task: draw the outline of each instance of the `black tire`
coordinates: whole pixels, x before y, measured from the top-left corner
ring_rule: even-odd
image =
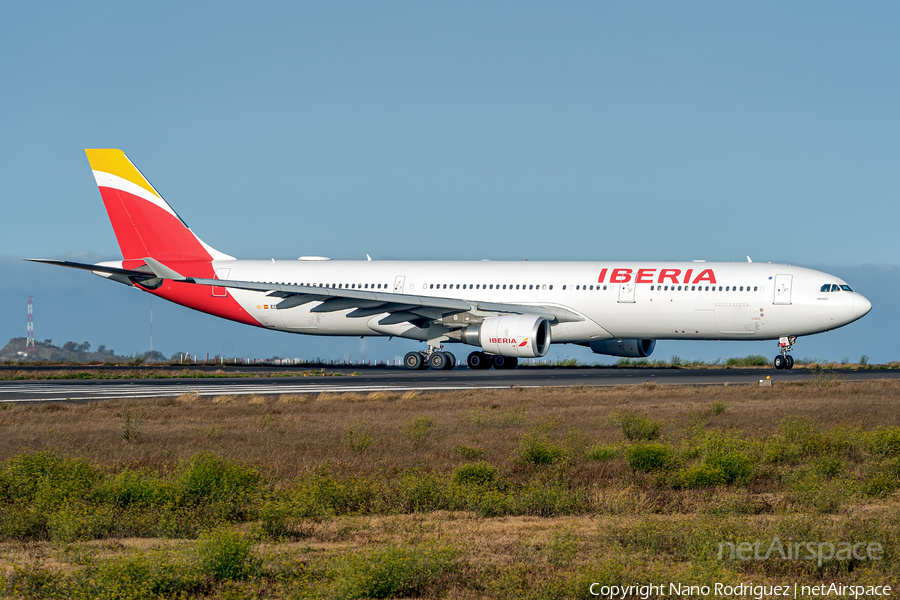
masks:
[[[443,352],[447,358],[447,363],[444,368],[444,370],[452,370],[456,365],[456,357],[452,353],[448,352]]]
[[[422,354],[418,352],[410,352],[405,355],[403,365],[409,370],[420,370],[423,362]]]
[[[429,367],[434,370],[442,370],[446,368],[447,360],[447,356],[442,352],[433,352],[428,358],[427,362]]]
[[[779,355],[777,356],[776,356],[773,362],[774,368],[779,370],[785,368],[785,360],[783,356]]]
[[[517,365],[517,358],[513,357],[506,357],[499,355],[492,356],[493,364],[494,368],[500,370],[504,370],[515,369]]]
[[[786,362],[783,368],[789,370],[793,368],[794,364],[794,360],[791,355],[786,355],[785,360],[786,358]]]
[[[470,369],[475,370],[482,370],[491,368],[492,362],[488,356],[484,353],[479,351],[471,352],[467,359],[467,364]]]

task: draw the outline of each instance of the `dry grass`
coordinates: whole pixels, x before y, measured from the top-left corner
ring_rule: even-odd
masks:
[[[288,480],[320,464],[347,465],[359,474],[371,474],[423,464],[446,473],[465,461],[453,448],[463,446],[481,449],[487,462],[515,471],[513,455],[524,434],[540,430],[555,438],[594,443],[618,443],[623,437],[615,418],[623,410],[639,411],[666,423],[667,432],[685,427],[701,418],[709,428],[767,436],[786,417],[806,417],[819,427],[850,426],[871,427],[900,425],[900,411],[896,411],[900,380],[879,380],[866,382],[835,381],[820,389],[811,382],[764,388],[744,386],[665,386],[657,385],[461,391],[456,392],[345,394],[201,397],[190,393],[175,398],[19,405],[0,405],[0,462],[28,450],[52,449],[92,459],[102,464],[166,468],[203,450],[263,467],[270,478]],[[413,444],[401,434],[406,424],[418,417],[434,418],[434,429],[427,439]],[[374,440],[363,454],[348,449],[343,441],[348,428],[363,425]],[[577,477],[596,481],[616,476],[607,463],[586,464]],[[138,418],[137,435],[131,442],[121,439],[125,413]]]
[[[303,516],[286,534],[270,533],[261,509],[230,524],[253,539],[261,567],[246,581],[222,582],[196,572],[197,540],[109,539],[70,542],[21,540],[0,543],[0,579],[10,580],[15,565],[21,585],[50,581],[59,586],[80,581],[81,597],[93,597],[120,584],[108,564],[130,569],[148,558],[178,568],[140,576],[165,579],[192,597],[345,597],[364,583],[368,565],[385,566],[381,574],[436,568],[424,587],[404,597],[493,598],[524,597],[540,599],[586,597],[590,581],[707,583],[718,581],[782,584],[786,581],[899,584],[896,549],[900,546],[899,452],[886,456],[853,444],[840,446],[841,432],[856,428],[858,439],[873,439],[870,431],[900,425],[900,380],[856,382],[826,379],[766,388],[743,386],[628,386],[392,393],[200,397],[193,393],[173,398],[0,406],[0,462],[29,451],[52,450],[100,464],[104,472],[138,466],[168,478],[178,463],[203,452],[256,466],[267,476],[262,495],[274,509],[290,508],[313,492],[322,496],[339,485],[372,482],[371,489],[408,494],[433,484],[433,498],[448,490],[454,469],[477,458],[497,467],[509,502],[521,495],[551,490],[558,482],[579,505],[540,517],[543,512],[456,512],[384,502],[385,510],[352,508]],[[588,460],[583,451],[601,444],[621,450],[645,443],[623,438],[623,415],[642,416],[662,425],[657,442],[678,450],[686,464],[699,460],[705,441],[760,443],[754,457],[779,447],[777,441],[794,434],[797,449],[812,443],[806,454],[772,459],[745,482],[688,489],[673,483],[672,474],[632,472],[621,452],[608,460]],[[808,562],[771,561],[742,563],[717,560],[714,547],[721,541],[767,539],[775,537],[823,541],[879,541],[888,549],[884,563],[859,565],[832,561],[820,569]],[[545,442],[565,455],[564,461],[541,464],[521,460],[525,440]],[[877,477],[895,479],[884,495],[863,491]],[[490,486],[472,491],[472,498],[498,493]],[[435,564],[421,564],[409,557],[434,556]],[[108,588],[92,587],[95,575]],[[58,597],[45,592],[29,597]]]

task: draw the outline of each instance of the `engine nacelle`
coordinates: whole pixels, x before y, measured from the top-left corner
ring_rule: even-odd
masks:
[[[588,344],[593,353],[615,356],[624,357],[642,358],[650,356],[655,348],[656,340],[648,339],[612,339],[614,340],[593,341]]]
[[[526,358],[544,357],[548,351],[551,341],[551,330],[549,321],[545,318],[534,315],[509,315],[488,318],[479,324],[466,327],[461,333],[460,342],[481,347],[487,353],[509,357]]]

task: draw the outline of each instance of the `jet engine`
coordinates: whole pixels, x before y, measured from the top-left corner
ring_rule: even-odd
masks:
[[[449,336],[469,345],[480,346],[487,353],[509,357],[526,358],[544,357],[548,351],[551,341],[551,330],[549,321],[545,318],[534,315],[508,315],[497,317],[491,317],[476,325],[471,325]]]
[[[593,341],[588,344],[593,353],[615,356],[624,357],[644,358],[650,356],[655,347],[656,340],[648,339],[612,339],[614,340]]]

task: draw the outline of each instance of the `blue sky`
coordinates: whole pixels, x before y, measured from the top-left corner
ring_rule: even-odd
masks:
[[[120,255],[82,150],[86,147],[121,147],[200,236],[221,251],[245,258],[289,258],[310,254],[354,258],[621,260],[630,259],[774,261],[822,267],[847,279],[876,303],[872,314],[846,329],[801,341],[797,356],[898,358],[886,331],[897,331],[896,309],[900,160],[900,40],[900,6],[895,3],[559,3],[219,3],[160,3],[12,3],[0,12],[2,101],[0,260],[0,338],[23,334],[26,295],[36,295],[36,336],[63,342],[83,335],[127,353],[147,349],[147,297],[85,274],[62,274],[44,266],[16,264],[24,256],[114,259]],[[360,340],[320,340],[252,330],[157,302],[156,348],[168,354],[178,350],[333,357],[360,356]],[[660,343],[658,353],[710,358],[773,350],[773,344]],[[414,345],[368,340],[365,351],[370,358],[391,358]]]

